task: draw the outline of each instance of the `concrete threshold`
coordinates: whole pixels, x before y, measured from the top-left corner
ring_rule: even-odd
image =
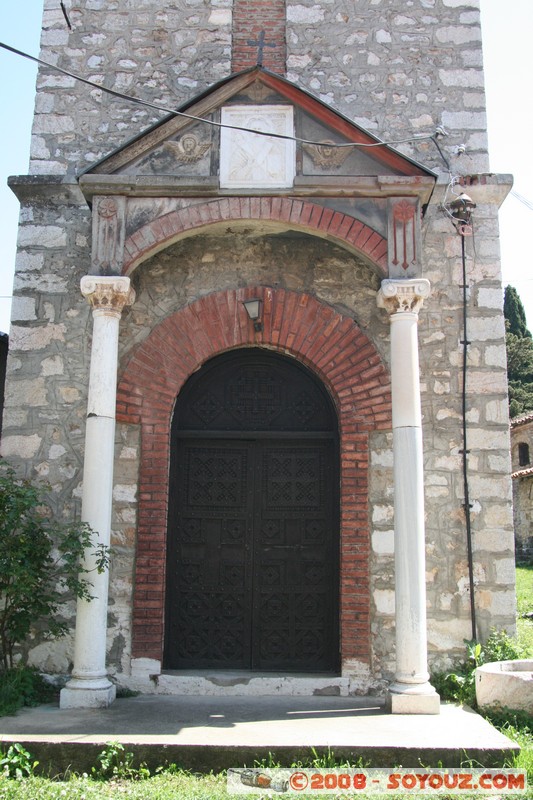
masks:
[[[144,761],[151,768],[169,763],[197,771],[221,770],[230,767],[253,766],[256,760],[272,759],[284,766],[309,759],[315,753],[334,753],[337,758],[374,767],[394,767],[461,767],[472,761],[477,766],[503,766],[506,759],[519,751],[519,747],[469,708],[443,703],[440,715],[391,715],[385,711],[383,699],[374,697],[290,696],[237,697],[213,696],[142,695],[117,700],[107,709],[60,710],[55,704],[22,710],[15,716],[0,719],[0,745],[20,741],[39,762],[42,771],[61,774],[70,768],[77,772],[89,771],[106,742],[118,741],[135,754],[137,763]]]

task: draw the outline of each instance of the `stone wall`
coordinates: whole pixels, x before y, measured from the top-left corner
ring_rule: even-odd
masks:
[[[91,212],[70,180],[78,173],[164,115],[105,94],[43,66],[38,78],[30,173],[61,176],[67,183],[48,192],[28,186],[18,192],[22,199],[2,452],[24,475],[49,481],[54,512],[63,518],[79,513],[84,427],[91,334],[90,310],[79,293],[79,279],[90,271]],[[304,0],[287,4],[287,77],[383,139],[400,140],[444,126],[450,135],[439,141],[453,175],[480,173],[488,169],[478,2],[451,0],[414,0],[409,4],[384,0]],[[432,295],[421,310],[419,327],[425,462],[429,649],[431,662],[442,667],[464,652],[463,640],[471,637],[463,486],[461,473],[462,293],[461,239],[441,207],[449,172],[433,141],[398,144],[399,149],[440,174],[439,185],[422,223],[424,276],[432,282]],[[368,263],[331,244],[306,235],[295,241],[287,236],[250,230],[190,238],[150,258],[132,274],[138,301],[124,312],[120,336],[120,370],[157,324],[204,295],[255,283],[306,293],[356,321],[388,366],[389,330],[386,315],[374,306],[379,280]],[[173,108],[230,73],[232,0],[176,0],[166,3],[92,0],[69,11],[74,31],[68,32],[58,3],[45,0],[41,58],[106,86]],[[505,353],[496,199],[487,190],[475,209],[475,238],[467,239],[468,341],[467,407],[470,492],[479,634],[484,637],[493,625],[514,629],[514,567]],[[369,471],[373,677],[378,681],[390,678],[394,665],[394,591],[391,433],[379,430],[370,436]],[[123,423],[117,427],[114,534],[115,555],[111,579],[109,649],[111,669],[127,681],[131,648],[131,601],[135,561],[140,445],[139,426]],[[67,671],[72,655],[69,638],[58,645],[30,643],[30,660],[52,671]],[[457,145],[466,144],[467,156],[457,155]]]
[[[297,4],[287,1],[287,78],[385,140],[398,140],[422,133],[431,133],[441,124],[450,132],[442,146],[454,174],[483,172],[488,169],[479,0],[417,0],[406,6],[393,0],[367,0],[355,4],[349,0],[305,0]],[[172,109],[231,73],[232,0],[175,0],[165,3],[92,0],[81,7],[68,9],[73,29],[69,33],[60,8],[53,0],[45,0],[40,58],[106,87]],[[153,110],[113,97],[42,66],[39,73],[30,167],[30,173],[77,173],[164,115]],[[448,172],[433,142],[399,145],[399,150],[442,172]],[[468,156],[456,156],[457,145],[465,143]]]

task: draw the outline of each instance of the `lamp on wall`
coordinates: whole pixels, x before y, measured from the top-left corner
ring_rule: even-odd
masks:
[[[254,329],[257,332],[262,331],[263,327],[262,322],[260,318],[261,314],[262,300],[258,298],[253,298],[242,302],[250,319],[253,323]]]
[[[471,234],[471,229],[470,225],[472,217],[472,211],[476,208],[476,204],[468,194],[462,193],[446,206],[457,226],[458,232],[463,235]]]

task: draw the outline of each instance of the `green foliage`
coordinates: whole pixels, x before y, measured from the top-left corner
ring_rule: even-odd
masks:
[[[529,411],[533,410],[533,340],[529,338],[522,338],[508,332],[506,336],[507,359],[509,387],[509,405],[511,419]]]
[[[15,743],[9,747],[6,755],[1,754],[0,761],[0,773],[4,778],[8,778],[21,780],[34,774],[35,769],[39,762],[35,761],[32,762],[30,753],[19,743]]]
[[[506,736],[519,744],[521,750],[508,766],[516,770],[524,770],[527,774],[527,779],[529,787],[533,786],[533,716],[525,711],[518,711],[505,708],[491,709],[484,712],[485,717]]]
[[[478,642],[465,640],[466,650],[466,660],[457,664],[450,672],[432,674],[432,681],[433,685],[443,700],[450,700],[475,707],[475,668],[484,663],[482,645]]]
[[[126,687],[117,686],[116,691],[116,698],[119,699],[129,698],[138,696],[142,693],[140,691],[132,690]]]
[[[81,523],[61,524],[51,521],[42,489],[25,480],[18,480],[13,470],[5,462],[0,462],[0,670],[12,667],[14,647],[26,639],[33,625],[45,619],[48,635],[59,636],[66,632],[66,625],[56,614],[68,594],[91,600],[89,584],[85,576],[90,570],[80,568],[80,560],[85,551],[92,548],[93,533],[88,525]],[[93,549],[95,569],[100,572],[108,566],[109,550],[100,545]]]
[[[533,746],[533,716],[527,712],[522,710],[515,710],[504,708],[492,708],[485,713],[486,718],[496,727],[502,730],[511,728],[515,731],[519,731],[521,736],[529,736]]]
[[[134,754],[126,750],[122,744],[116,741],[108,742],[105,748],[97,757],[97,766],[92,768],[92,778],[98,780],[144,780],[150,777],[150,773],[146,766],[142,764],[138,767],[134,767]]]
[[[13,714],[20,708],[24,706],[34,706],[52,699],[55,694],[54,688],[42,678],[36,670],[29,667],[21,666],[7,670],[2,674],[0,685],[0,717]]]
[[[475,680],[475,671],[477,667],[493,661],[510,660],[523,658],[526,654],[524,648],[516,638],[511,637],[504,631],[493,630],[487,641],[484,645],[475,641],[465,640],[466,650],[466,660],[456,664],[452,671],[444,673],[436,673],[432,675],[432,683],[443,700],[448,700],[476,707]]]
[[[482,663],[487,663],[497,661],[512,660],[524,658],[526,654],[523,647],[517,638],[510,636],[504,631],[493,630],[483,649],[483,659]]]
[[[511,418],[516,417],[533,409],[533,340],[530,332],[527,327],[525,313],[523,306],[516,290],[509,285],[505,290],[504,311],[507,332],[506,337],[507,367],[509,386],[509,409]]]
[[[60,781],[36,776],[32,776],[20,781],[0,781],[0,800],[116,800],[121,797],[130,800],[219,800],[230,797],[226,791],[226,774],[196,776],[179,770],[174,775],[164,772],[145,781],[95,781],[85,776],[71,775],[68,780]]]
[[[508,330],[517,337],[527,337],[531,338],[531,334],[528,329],[524,307],[516,289],[511,286],[507,286],[505,290],[504,299],[504,316],[508,323]]]

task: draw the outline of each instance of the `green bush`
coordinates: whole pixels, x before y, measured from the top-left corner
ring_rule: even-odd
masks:
[[[92,768],[92,777],[96,780],[147,780],[151,774],[144,763],[137,767],[134,764],[134,755],[131,751],[127,751],[122,743],[115,741],[107,742],[105,749],[97,756],[97,766]]]
[[[476,707],[475,680],[475,671],[477,667],[493,661],[512,660],[523,658],[525,654],[523,648],[515,638],[511,637],[504,631],[493,630],[484,646],[478,642],[465,640],[466,650],[466,659],[456,664],[453,669],[447,672],[437,672],[432,675],[432,683],[443,700],[448,700]]]
[[[36,623],[45,619],[48,635],[59,636],[66,632],[67,626],[57,615],[58,609],[69,595],[90,600],[90,585],[86,577],[88,571],[80,567],[80,559],[87,550],[93,548],[97,571],[104,571],[108,565],[109,549],[101,545],[93,546],[94,533],[87,524],[81,523],[61,524],[51,520],[49,511],[46,507],[44,491],[27,480],[18,480],[13,470],[4,462],[0,462],[0,672],[13,667],[14,647],[25,640]]]
[[[0,683],[0,717],[13,714],[20,708],[24,706],[34,706],[50,700],[55,696],[56,690],[44,680],[37,670],[26,666],[21,666],[2,672]]]

